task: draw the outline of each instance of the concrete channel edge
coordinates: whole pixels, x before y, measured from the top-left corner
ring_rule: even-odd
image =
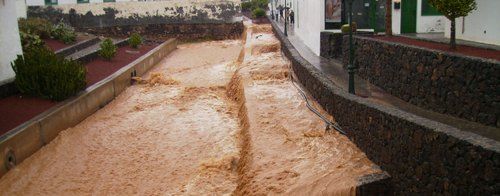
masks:
[[[176,39],[169,39],[144,55],[134,61],[103,80],[89,87],[72,98],[58,104],[54,107],[13,129],[0,137],[0,177],[4,175],[11,167],[20,163],[33,154],[56,137],[61,131],[76,125],[110,102],[128,87],[131,85],[131,77],[142,75],[159,62],[166,56],[176,49],[178,42]]]

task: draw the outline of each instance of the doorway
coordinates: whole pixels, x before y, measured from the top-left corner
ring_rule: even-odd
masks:
[[[417,13],[417,0],[402,0],[401,5],[402,9],[401,10],[401,33],[416,33]]]

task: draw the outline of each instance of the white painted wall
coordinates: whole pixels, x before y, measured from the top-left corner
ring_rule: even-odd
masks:
[[[24,0],[16,0],[16,13],[18,18],[26,18],[27,16],[27,8],[26,1]]]
[[[309,0],[294,0],[293,4],[298,6],[294,9],[295,15],[295,20],[296,22],[294,27],[295,35],[299,37],[304,43],[307,46],[316,54],[319,55],[320,53],[320,32],[325,29],[324,24],[325,23],[324,16],[324,0],[317,0],[313,1]]]
[[[393,34],[401,34],[401,9],[394,9],[394,0],[392,2],[392,30]]]
[[[444,23],[446,19],[444,16],[422,16],[422,0],[417,0],[417,29],[416,27],[417,33],[443,32],[444,32]]]
[[[16,13],[16,0],[4,0],[2,4],[0,1],[0,85],[13,79],[15,75],[11,67],[11,62],[16,59],[17,55],[22,53],[22,49],[20,41],[18,25],[17,20]]]
[[[422,16],[422,0],[417,0],[417,24],[416,29],[417,33],[443,32],[444,32],[446,18],[443,16]],[[401,9],[395,10],[394,7],[394,2],[393,0],[392,7],[392,24],[393,34],[400,34],[401,32]]]
[[[45,5],[45,1],[43,0],[26,0],[27,7],[28,6],[41,6]]]
[[[477,5],[477,9],[465,17],[465,25],[462,18],[456,19],[456,35],[457,39],[460,39],[478,42],[492,44],[496,45],[500,45],[500,0],[476,0]],[[445,20],[445,36],[450,37],[450,26],[451,24],[449,20]]]

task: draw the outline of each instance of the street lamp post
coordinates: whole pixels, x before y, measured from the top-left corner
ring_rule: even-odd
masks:
[[[348,0],[349,4],[348,14],[349,26],[349,62],[348,67],[349,81],[349,85],[348,89],[349,93],[354,94],[355,94],[354,77],[355,70],[354,61],[354,53],[353,38],[353,34],[352,15],[352,9],[353,1],[355,0]]]
[[[287,0],[285,0],[285,8],[284,12],[285,11],[284,15],[285,19],[284,28],[284,35],[287,36],[288,36],[287,27],[287,22],[288,20],[286,12],[287,14]]]

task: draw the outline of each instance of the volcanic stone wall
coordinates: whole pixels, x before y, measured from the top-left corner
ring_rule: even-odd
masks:
[[[356,36],[354,40],[355,48],[355,64],[358,68],[357,74],[363,78],[382,88],[391,94],[415,105],[438,112],[481,123],[486,125],[500,127],[500,61],[471,57],[385,41],[367,37]],[[348,47],[343,47],[344,67],[346,67],[349,53]],[[344,40],[343,45],[348,46],[348,40]]]
[[[463,195],[489,195],[500,194],[500,142],[494,141],[469,132],[464,132],[452,127],[402,111],[396,108],[388,107],[348,93],[333,84],[326,75],[318,70],[301,56],[298,52],[275,25],[275,33],[282,43],[282,49],[285,54],[292,62],[292,68],[298,79],[319,104],[329,113],[333,115],[352,141],[375,163],[392,176],[392,192],[397,195],[413,195],[417,194],[426,195],[440,194]],[[368,195],[374,194],[364,193]]]
[[[321,32],[320,35],[320,41],[321,39],[320,46],[320,56],[327,58],[340,60],[342,57],[342,50],[343,38],[344,34],[342,33],[325,32]]]

